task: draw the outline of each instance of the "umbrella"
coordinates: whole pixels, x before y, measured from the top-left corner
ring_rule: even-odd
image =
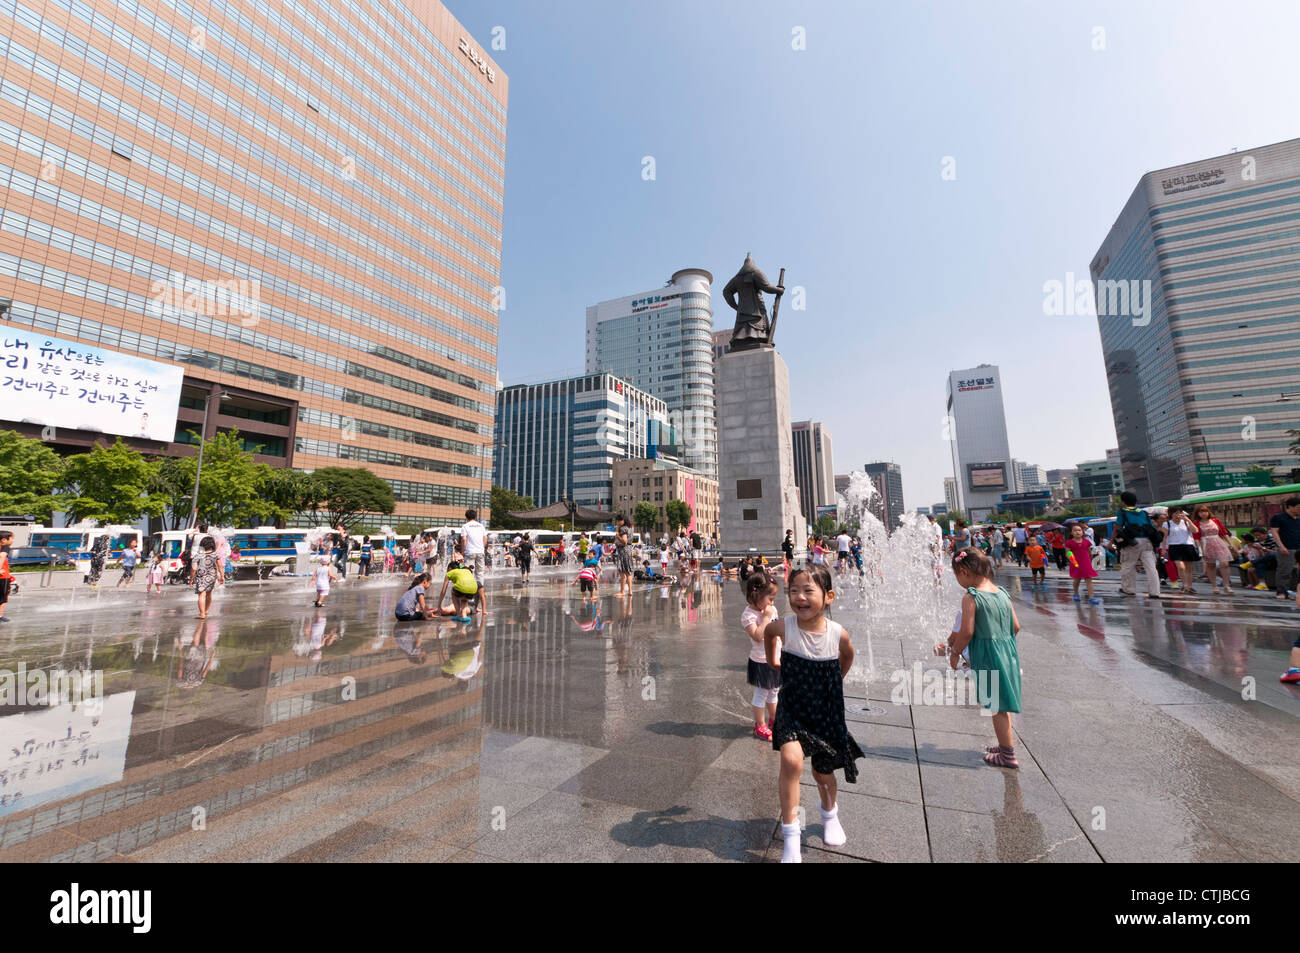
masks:
[[[1050,531],[1063,528],[1062,524],[1051,522],[1046,522],[1039,524],[1039,529],[1045,531]],[[1070,519],[1065,522],[1068,523],[1072,522]]]
[[[1072,524],[1077,522],[1081,522],[1086,524],[1090,518],[1086,517],[1074,517],[1066,520],[1065,522],[1067,525]]]

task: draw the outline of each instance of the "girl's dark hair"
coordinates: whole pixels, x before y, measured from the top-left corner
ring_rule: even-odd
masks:
[[[205,536],[200,542],[200,547],[205,551],[209,552],[214,551],[216,547],[214,539],[210,536]]]
[[[422,572],[415,577],[414,578],[412,584],[409,586],[407,592],[424,582],[430,584],[432,580],[428,572]]]
[[[752,573],[744,580],[743,585],[746,601],[752,605],[756,597],[775,585],[774,579],[763,569]]]
[[[994,578],[994,572],[990,558],[975,546],[966,546],[953,555],[952,562],[952,568],[955,574],[959,568],[989,580]]]
[[[830,572],[824,565],[812,564],[792,570],[787,581],[787,590],[792,587],[796,578],[800,575],[808,575],[824,594],[833,591],[832,578]]]

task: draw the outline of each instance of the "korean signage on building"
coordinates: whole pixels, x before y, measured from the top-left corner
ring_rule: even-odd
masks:
[[[72,430],[82,430],[168,442],[174,440],[183,369],[95,346],[6,327],[0,331],[0,419]]]
[[[995,385],[995,379],[991,377],[980,377],[968,379],[960,380],[957,383],[958,392],[964,392],[988,389],[992,389]]]

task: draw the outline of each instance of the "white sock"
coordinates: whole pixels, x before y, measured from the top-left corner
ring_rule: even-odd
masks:
[[[801,863],[800,827],[797,820],[791,824],[781,823],[784,845],[781,863]]]
[[[847,837],[838,819],[838,806],[836,803],[829,812],[819,807],[824,827],[823,841],[828,846],[841,846],[846,843]]]

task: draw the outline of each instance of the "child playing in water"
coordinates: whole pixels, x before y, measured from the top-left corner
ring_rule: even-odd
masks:
[[[1077,522],[1071,525],[1071,538],[1064,543],[1069,564],[1069,574],[1073,582],[1073,598],[1076,602],[1081,601],[1079,593],[1080,581],[1086,581],[1088,599],[1091,604],[1100,604],[1101,600],[1095,597],[1093,579],[1099,575],[1092,562],[1092,546],[1086,537],[1083,524]]]
[[[322,607],[330,589],[330,580],[337,580],[339,576],[332,567],[330,556],[320,556],[320,564],[313,574],[316,593],[315,607]]]
[[[146,594],[148,594],[155,585],[160,593],[166,580],[166,567],[161,551],[154,552],[146,580]]]
[[[847,838],[838,818],[836,768],[843,768],[846,782],[856,783],[857,772],[855,760],[865,756],[846,726],[842,681],[852,665],[855,650],[844,628],[824,615],[834,599],[830,572],[823,564],[792,570],[786,591],[794,614],[771,622],[764,628],[767,664],[781,673],[782,690],[772,730],[772,746],[781,753],[779,784],[784,863],[801,863],[798,813],[801,776],[805,751],[811,754],[814,779],[818,787],[823,825],[823,842],[828,846],[842,846]]]
[[[595,599],[597,595],[598,577],[599,575],[594,558],[586,562],[571,585],[579,585],[585,604]]]
[[[484,594],[471,569],[463,567],[459,561],[453,560],[448,566],[443,585],[438,600],[438,606],[440,610],[450,584],[452,588],[452,601],[455,614],[453,621],[468,622],[470,608],[477,602],[481,611],[486,611]]]
[[[978,696],[982,705],[991,712],[998,745],[985,748],[984,762],[994,767],[1019,768],[1014,749],[1010,714],[1021,711],[1020,665],[1015,635],[1020,631],[1020,624],[1013,605],[1006,591],[992,583],[993,571],[989,558],[975,548],[968,546],[957,551],[952,558],[952,568],[957,582],[967,589],[962,602],[962,630],[952,635],[948,642],[950,666],[956,670],[960,663],[962,650],[970,648],[970,663],[976,678]]]
[[[1045,568],[1046,552],[1044,547],[1037,542],[1036,538],[1030,536],[1024,551],[1031,570],[1032,588],[1045,588]]]
[[[754,689],[751,702],[754,721],[753,734],[764,741],[772,741],[772,732],[769,726],[775,717],[781,680],[780,671],[768,665],[764,635],[765,626],[777,619],[778,614],[774,604],[778,589],[777,584],[764,573],[757,572],[750,575],[744,584],[747,606],[741,614],[741,625],[751,641],[747,669],[747,681]]]

